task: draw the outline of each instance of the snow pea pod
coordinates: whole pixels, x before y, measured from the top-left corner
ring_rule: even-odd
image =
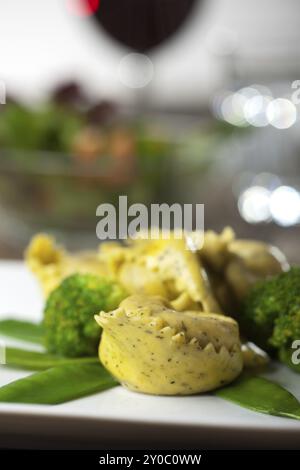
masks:
[[[244,375],[232,384],[216,391],[215,395],[226,400],[233,402],[236,404],[254,411],[271,415],[285,417],[300,420],[300,403],[292,394],[278,384],[275,383],[262,377],[250,376]]]
[[[89,395],[114,387],[118,384],[103,367],[99,364],[71,364],[55,367],[29,376],[11,383],[0,388],[0,402],[52,405],[59,404],[83,397]]]
[[[7,319],[0,321],[0,334],[6,336],[17,339],[39,344],[43,344],[43,339],[44,333],[42,325],[29,322],[12,319]]]
[[[6,347],[6,365],[12,367],[31,370],[45,370],[54,367],[62,365],[73,364],[81,364],[98,363],[99,359],[96,357],[68,358],[57,356],[40,352],[31,351],[14,348]]]

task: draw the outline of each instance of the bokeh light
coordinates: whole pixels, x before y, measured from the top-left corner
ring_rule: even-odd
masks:
[[[300,195],[298,191],[294,188],[289,186],[281,186],[272,193],[270,200],[270,210],[273,220],[279,225],[287,227],[299,223],[300,219]]]
[[[278,129],[285,129],[289,128],[296,122],[297,118],[297,111],[296,107],[289,99],[279,98],[274,100],[268,105],[267,112],[267,116],[269,121],[271,125]]]
[[[82,17],[89,16],[93,15],[99,8],[100,4],[100,0],[65,0],[66,2],[67,9],[71,14]]]
[[[273,99],[272,95],[269,89],[262,85],[250,85],[252,86],[242,88],[235,92],[224,92],[215,96],[212,102],[212,111],[215,117],[236,126],[246,126],[251,125],[257,127],[264,127],[269,125],[269,118],[267,114],[268,107]]]
[[[252,85],[233,92],[224,92],[216,95],[212,101],[212,111],[215,117],[236,126],[244,126],[251,125],[255,127],[264,127],[271,125],[278,129],[287,129],[294,125],[297,120],[297,109],[291,100],[284,98],[280,98],[274,99],[270,90],[265,85]]]
[[[253,186],[243,192],[239,198],[238,205],[239,212],[243,219],[249,223],[255,224],[270,221],[271,217],[270,208],[270,200],[271,192],[267,189],[263,187],[259,186]]]
[[[247,124],[245,119],[243,110],[246,102],[247,102],[247,98],[243,95],[239,93],[233,93],[226,96],[221,105],[220,113],[223,119],[229,123],[236,126],[243,126]]]
[[[272,98],[267,96],[257,95],[250,98],[246,103],[244,109],[244,113],[246,121],[250,124],[256,127],[264,127],[269,124],[269,120],[267,116],[267,110],[268,106],[272,100]]]
[[[145,87],[150,83],[153,78],[154,74],[154,67],[152,61],[145,54],[135,53],[131,53],[122,58],[120,63],[118,73],[120,81],[126,86],[130,88],[136,89]]]

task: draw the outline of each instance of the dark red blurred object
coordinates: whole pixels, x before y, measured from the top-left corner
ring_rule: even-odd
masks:
[[[62,84],[58,86],[53,90],[51,98],[55,103],[77,109],[87,108],[90,103],[89,99],[85,93],[80,85],[75,82],[71,81]]]
[[[69,12],[77,16],[79,16],[83,17],[92,15],[99,9],[100,5],[100,0],[66,0],[66,4]]]
[[[204,0],[101,0],[101,6],[92,17],[107,33],[123,45],[137,51],[142,52],[155,48],[178,31],[187,19],[196,4]]]
[[[106,100],[98,103],[90,108],[87,113],[87,118],[89,123],[94,125],[107,123],[111,121],[115,116],[118,110],[118,108],[116,104],[112,102]]]

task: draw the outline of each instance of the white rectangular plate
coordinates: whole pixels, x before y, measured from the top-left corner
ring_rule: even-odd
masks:
[[[125,446],[133,448],[143,447],[152,448],[176,447],[184,449],[193,448],[300,448],[300,421],[268,416],[249,411],[210,395],[186,397],[158,397],[142,395],[130,392],[120,387],[105,392],[57,406],[43,406],[0,404],[0,446],[70,448],[121,448]],[[34,321],[40,321],[43,302],[38,286],[23,264],[18,262],[0,262],[0,318],[13,317]],[[279,382],[300,398],[300,376],[280,365],[274,364],[267,376]],[[0,386],[27,375],[27,372],[0,367]]]

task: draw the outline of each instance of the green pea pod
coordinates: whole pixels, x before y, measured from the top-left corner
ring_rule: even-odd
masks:
[[[243,407],[248,408],[254,411],[271,415],[285,417],[300,420],[300,403],[292,394],[279,385],[271,381],[261,377],[250,377],[245,375],[230,385],[216,391],[215,394],[219,397],[232,402]]]
[[[292,358],[293,350],[289,349],[284,349],[282,348],[279,352],[279,358],[281,362],[287,365],[296,372],[300,373],[300,364],[295,364],[292,362]]]
[[[0,321],[0,334],[6,336],[17,339],[39,344],[43,344],[43,339],[44,333],[42,325],[29,322],[11,319],[7,319]]]
[[[12,367],[31,370],[45,370],[53,367],[65,365],[70,364],[82,364],[99,363],[99,359],[96,357],[70,358],[67,358],[53,355],[39,352],[23,350],[20,349],[7,347],[6,350],[6,365]]]
[[[0,388],[0,402],[21,403],[31,404],[52,405],[59,404],[93,394],[114,387],[117,383],[105,369],[99,364],[71,364],[55,367],[29,376],[11,383]]]

